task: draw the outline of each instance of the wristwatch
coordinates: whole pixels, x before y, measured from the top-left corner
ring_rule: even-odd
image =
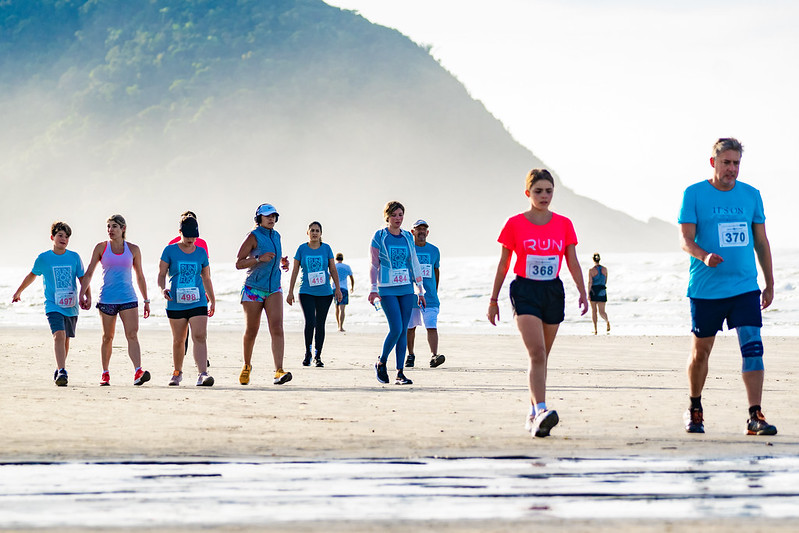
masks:
[[[257,264],[259,261],[259,257],[260,257],[259,255],[255,255],[254,257],[256,261]]]

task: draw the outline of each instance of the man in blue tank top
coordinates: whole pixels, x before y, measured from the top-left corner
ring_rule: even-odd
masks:
[[[762,326],[761,311],[772,303],[774,287],[770,246],[766,234],[763,204],[758,190],[737,180],[743,147],[735,138],[722,138],[715,143],[710,163],[714,170],[712,178],[686,188],[678,221],[681,227],[681,248],[691,256],[688,291],[691,307],[693,342],[688,364],[690,406],[685,415],[685,428],[688,433],[704,433],[701,395],[708,372],[708,362],[717,332],[721,330],[726,319],[728,329],[736,329],[743,359],[742,376],[747,393],[749,408],[746,433],[750,435],[773,435],[777,433],[776,427],[767,423],[760,407],[764,379],[763,348],[760,332]],[[763,272],[765,286],[761,294],[758,286],[755,254]]]

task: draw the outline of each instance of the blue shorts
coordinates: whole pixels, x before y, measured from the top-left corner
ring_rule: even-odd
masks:
[[[562,282],[559,278],[544,281],[532,280],[518,276],[510,285],[510,297],[515,315],[532,315],[540,318],[544,324],[559,324],[565,320],[565,295]]]
[[[342,305],[340,306],[348,305],[348,297],[349,291],[346,289],[339,289],[342,294],[342,298],[340,302],[336,302],[336,306]]]
[[[762,327],[762,319],[760,303],[760,291],[756,290],[732,297],[717,299],[708,299],[690,298],[692,325],[692,331],[696,337],[701,338],[714,337],[717,332],[722,330],[724,321],[726,320],[728,330],[743,326]]]
[[[97,303],[96,308],[101,312],[106,315],[115,316],[121,311],[138,307],[138,302],[128,302],[130,303],[118,304]]]
[[[78,317],[76,316],[66,316],[58,312],[53,311],[46,314],[52,334],[54,334],[58,331],[65,331],[66,337],[75,337],[76,324]]]

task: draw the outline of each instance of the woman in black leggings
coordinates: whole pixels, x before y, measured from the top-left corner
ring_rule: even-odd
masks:
[[[313,355],[316,367],[324,367],[321,356],[325,335],[325,321],[334,296],[338,302],[342,298],[337,271],[332,250],[328,244],[322,242],[322,228],[319,222],[314,221],[310,224],[307,232],[309,241],[300,245],[295,253],[290,284],[286,301],[291,306],[294,301],[294,290],[300,267],[303,273],[299,294],[300,302],[305,318],[304,338],[305,350],[303,366],[310,366]],[[331,288],[331,279],[335,288]]]

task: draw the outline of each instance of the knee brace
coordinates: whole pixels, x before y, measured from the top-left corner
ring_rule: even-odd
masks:
[[[739,344],[743,360],[742,365],[742,372],[749,372],[753,371],[764,370],[763,357],[763,346],[760,334],[760,327],[748,326],[743,326],[736,328]]]

